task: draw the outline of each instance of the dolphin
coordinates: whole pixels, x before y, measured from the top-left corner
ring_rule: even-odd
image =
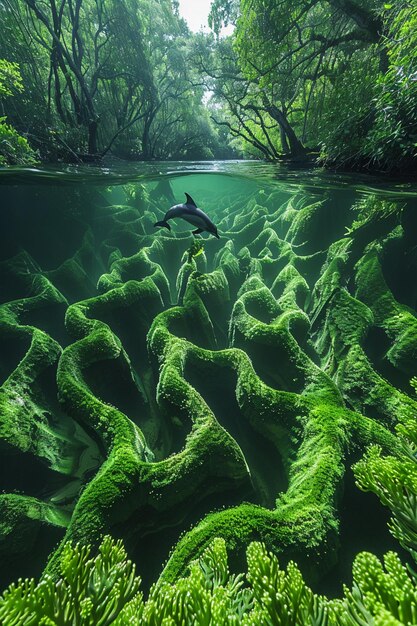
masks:
[[[198,228],[191,233],[195,235],[205,232],[212,233],[215,237],[220,238],[217,231],[217,228],[206,214],[199,208],[197,206],[195,202],[189,194],[185,193],[186,199],[186,203],[174,205],[167,212],[164,217],[164,219],[154,224],[154,227],[164,227],[171,230],[168,220],[178,218],[180,218],[197,227]]]

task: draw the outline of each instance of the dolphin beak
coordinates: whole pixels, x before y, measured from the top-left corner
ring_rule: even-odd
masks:
[[[219,237],[218,233],[214,233],[215,237],[219,239],[220,239],[220,235]]]

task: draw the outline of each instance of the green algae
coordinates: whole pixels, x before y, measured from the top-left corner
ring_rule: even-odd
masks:
[[[381,561],[371,553],[361,552],[354,561],[352,587],[344,587],[342,599],[333,600],[315,593],[306,583],[297,565],[291,560],[286,567],[260,542],[250,542],[246,552],[247,565],[236,574],[231,572],[229,555],[223,538],[214,538],[198,559],[191,562],[188,575],[178,579],[172,584],[162,579],[153,585],[147,598],[141,592],[141,580],[120,541],[116,542],[107,536],[103,540],[96,555],[91,554],[89,546],[67,544],[61,559],[58,584],[46,573],[38,584],[32,579],[10,586],[0,598],[0,618],[5,626],[16,626],[24,621],[26,625],[78,623],[82,626],[165,626],[173,624],[198,624],[210,626],[251,626],[261,624],[309,626],[362,626],[367,623],[382,626],[399,626],[415,622],[416,605],[415,600],[416,586],[414,576],[401,562],[396,553],[388,552]]]
[[[56,546],[48,563],[46,572],[56,577],[68,540],[97,546],[105,534],[122,537],[148,586],[163,568],[161,581],[174,582],[219,536],[240,564],[249,542],[260,541],[272,552],[297,561],[312,584],[320,585],[327,575],[339,577],[343,494],[351,462],[360,458],[371,444],[396,459],[402,447],[395,433],[396,424],[406,424],[416,415],[417,401],[407,380],[415,376],[416,318],[413,308],[398,301],[383,275],[394,240],[410,251],[416,243],[399,225],[400,214],[391,203],[364,201],[360,222],[346,209],[335,215],[328,198],[317,202],[304,193],[280,194],[273,187],[222,197],[223,210],[211,199],[212,212],[223,238],[193,239],[188,231],[154,232],[153,226],[166,202],[155,188],[136,193],[134,185],[125,188],[123,201],[111,203],[112,189],[94,211],[77,209],[76,217],[57,225],[56,237],[64,237],[69,223],[79,244],[46,263],[39,244],[0,263],[5,299],[0,308],[0,339],[14,359],[2,361],[0,396],[0,450],[11,458],[11,451],[44,480],[30,489],[9,475],[3,488],[4,525],[0,527],[0,554],[7,556],[12,543],[24,556],[33,548],[32,528],[54,527]],[[53,546],[39,546],[42,569]],[[383,352],[377,350],[373,333],[383,333]],[[377,528],[381,541],[391,547],[382,523]],[[33,573],[23,568],[10,574],[15,577]]]

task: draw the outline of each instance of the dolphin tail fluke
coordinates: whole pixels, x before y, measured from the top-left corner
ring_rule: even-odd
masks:
[[[171,228],[168,222],[164,220],[160,221],[159,221],[154,224],[154,227],[163,227],[169,229],[167,230],[171,230]]]

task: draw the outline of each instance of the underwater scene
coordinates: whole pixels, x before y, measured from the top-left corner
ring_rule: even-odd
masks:
[[[374,176],[344,175],[251,162],[157,163],[112,167],[12,168],[0,170],[0,622],[5,626],[240,625],[348,626],[417,624],[417,185],[395,183]],[[171,206],[187,202],[185,193],[205,212],[218,231],[191,233],[197,228],[177,215],[166,227],[156,227]]]

